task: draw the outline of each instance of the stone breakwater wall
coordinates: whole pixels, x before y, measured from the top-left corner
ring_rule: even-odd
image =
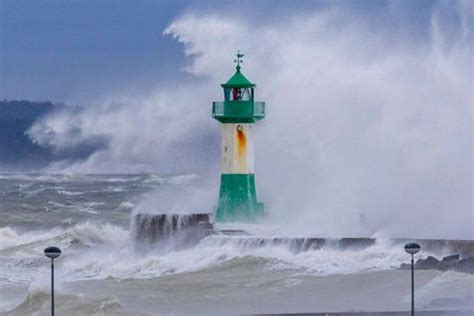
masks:
[[[210,214],[204,213],[182,214],[157,214],[139,213],[132,216],[131,225],[131,232],[132,238],[138,248],[147,248],[159,244],[161,247],[165,243],[174,248],[180,248],[192,246],[196,244],[203,238],[213,233],[213,227],[210,221]]]
[[[373,238],[354,237],[352,238],[329,238],[307,237],[261,237],[247,234],[243,231],[212,230],[212,234],[221,235],[222,239],[237,240],[240,245],[244,245],[250,247],[273,246],[283,245],[295,252],[299,252],[318,249],[325,247],[329,247],[343,249],[362,250],[374,245],[380,240]],[[461,258],[474,257],[474,241],[468,240],[446,240],[424,239],[384,239],[384,241],[394,245],[399,245],[401,250],[407,242],[418,242],[421,246],[423,251],[447,254],[456,254]]]
[[[359,237],[349,238],[289,237],[263,237],[252,235],[240,230],[217,230],[212,223],[212,214],[208,213],[176,214],[163,214],[139,213],[132,216],[131,229],[132,237],[138,248],[144,248],[156,247],[168,249],[186,248],[196,245],[202,238],[212,235],[219,235],[222,242],[233,242],[245,247],[284,246],[296,253],[328,247],[343,249],[357,249],[362,250],[376,244],[378,239],[372,238],[363,238]],[[434,269],[443,271],[452,270],[469,273],[474,273],[474,240],[413,239],[397,238],[385,240],[393,245],[399,245],[402,252],[404,244],[408,242],[418,242],[424,252],[444,254],[439,259],[432,256],[422,259],[418,259],[415,266],[416,269]],[[409,265],[401,264],[400,269],[409,269]]]

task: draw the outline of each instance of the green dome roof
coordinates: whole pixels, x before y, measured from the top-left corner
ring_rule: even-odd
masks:
[[[235,73],[225,84],[221,84],[222,87],[227,88],[246,88],[253,87],[256,85],[252,83],[241,73],[239,65],[235,68],[237,69]]]

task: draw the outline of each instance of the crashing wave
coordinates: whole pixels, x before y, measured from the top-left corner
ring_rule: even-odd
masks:
[[[89,297],[85,298],[83,294],[73,294],[60,292],[56,294],[56,300],[61,303],[56,305],[56,311],[58,314],[79,315],[121,315],[124,311],[118,299],[114,297],[105,296],[93,297]],[[48,289],[44,288],[30,288],[24,301],[9,311],[6,315],[29,315],[46,314],[50,312],[50,294]]]

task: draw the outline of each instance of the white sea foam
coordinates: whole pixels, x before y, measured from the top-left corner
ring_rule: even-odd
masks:
[[[7,226],[8,227],[4,227],[0,228],[0,250],[10,247],[15,246],[18,239],[18,234],[11,228]]]
[[[126,189],[123,187],[112,186],[108,186],[105,190],[101,191],[104,192],[104,191],[107,192],[124,192]]]
[[[14,259],[14,263],[29,266],[41,265],[43,257],[42,251],[48,245],[55,244],[65,251],[62,258],[58,260],[66,279],[101,278],[111,277],[120,278],[141,278],[156,277],[167,274],[193,271],[212,268],[235,259],[245,260],[261,258],[265,269],[291,269],[299,272],[322,275],[338,273],[347,273],[394,268],[407,260],[406,255],[396,247],[389,243],[379,242],[363,250],[351,250],[330,246],[302,251],[295,251],[290,241],[258,246],[245,237],[234,237],[212,236],[203,239],[196,247],[185,250],[162,253],[158,250],[145,255],[136,253],[129,238],[129,231],[111,224],[99,225],[84,223],[65,229],[55,229],[49,232],[40,231],[26,234],[18,234],[10,228],[1,228],[0,233],[1,252],[0,257]],[[33,275],[25,275],[26,279],[31,279]]]
[[[198,246],[196,251],[203,252],[217,252],[219,260],[223,258],[242,258],[248,256],[266,258],[270,264],[269,267],[276,268],[296,269],[308,273],[321,275],[347,273],[354,273],[364,271],[390,269],[398,267],[402,262],[406,262],[407,258],[405,254],[396,246],[387,241],[378,241],[372,246],[362,249],[342,249],[335,244],[326,246],[316,249],[310,249],[301,251],[295,250],[295,243],[293,238],[279,240],[278,242],[261,245],[263,243],[257,242],[248,242],[252,238],[244,237],[228,237],[212,236],[203,240]]]
[[[112,177],[107,179],[106,182],[113,183],[118,183],[116,182],[122,183],[126,183],[130,181],[134,181],[134,180],[138,179],[138,177],[132,178],[120,178]]]
[[[165,178],[164,178],[161,176],[153,174],[151,174],[147,176],[147,177],[144,181],[144,183],[152,183],[163,184],[165,182]]]
[[[166,179],[166,183],[171,184],[188,184],[195,180],[199,178],[199,176],[195,174],[188,174],[186,175],[180,175],[171,177]]]
[[[133,203],[129,201],[124,201],[126,202],[122,202],[119,206],[118,209],[121,210],[127,211],[133,209],[134,205]]]
[[[107,203],[99,202],[88,202],[76,207],[77,211],[82,212],[93,214],[97,214],[98,213],[97,208],[98,206],[102,206],[106,204]]]
[[[27,256],[32,259],[43,255],[42,252],[45,247],[53,243],[65,250],[70,252],[75,249],[84,248],[92,248],[102,244],[108,244],[118,247],[128,242],[128,231],[114,225],[108,224],[92,224],[88,222],[76,225],[66,229],[55,228],[49,231],[42,230],[19,234],[9,227],[0,228],[0,243],[2,245],[0,256],[5,254],[18,256],[20,254]]]
[[[17,233],[12,229],[8,227],[0,229],[0,281],[10,284],[28,284],[37,278],[43,272],[36,270],[45,264],[43,252],[44,248],[51,245],[55,245],[63,250],[63,254],[57,262],[59,266],[75,260],[75,257],[81,254],[93,253],[97,249],[105,250],[116,254],[123,247],[127,247],[129,240],[129,232],[119,227],[109,224],[97,225],[89,223],[84,223],[65,229],[56,228],[49,231],[37,231],[21,234]],[[82,274],[75,271],[61,270],[60,274],[65,274],[64,280],[76,278]],[[83,267],[78,270],[87,270],[87,267]],[[93,260],[97,260],[100,256],[95,256]],[[114,260],[121,260],[118,256]]]
[[[254,243],[249,243],[247,237],[231,237],[211,236],[202,240],[196,247],[180,251],[173,251],[163,254],[153,252],[143,256],[135,253],[128,243],[119,249],[99,248],[90,251],[86,254],[64,264],[66,269],[77,273],[75,277],[101,279],[110,277],[117,278],[150,278],[172,273],[181,273],[215,268],[232,261],[239,260],[239,264],[244,265],[258,258],[263,270],[292,270],[296,273],[319,275],[340,274],[347,274],[398,268],[400,264],[408,260],[406,254],[397,246],[385,241],[380,241],[365,249],[360,250],[342,249],[335,245],[303,251],[295,251],[291,241],[260,246]]]
[[[88,250],[74,256],[74,260],[64,260],[63,265],[73,278],[142,278],[157,277],[165,274],[187,272],[212,268],[229,261],[238,259],[243,260],[242,264],[253,258],[261,258],[265,266],[261,268],[276,269],[288,269],[303,273],[322,275],[333,274],[343,274],[395,268],[407,260],[406,254],[397,247],[385,242],[379,242],[374,245],[363,250],[349,250],[331,246],[304,251],[295,251],[291,246],[291,242],[257,246],[247,242],[246,237],[235,237],[231,238],[216,236],[212,236],[204,239],[196,247],[181,251],[172,251],[164,254],[153,252],[147,255],[142,255],[135,253],[128,239],[124,238],[124,231],[110,226],[99,227],[88,227],[85,235],[82,229],[76,229],[71,232],[61,239],[63,244],[73,244],[72,240],[79,240],[82,245],[91,246]]]
[[[0,179],[5,180],[23,181],[38,182],[57,182],[55,183],[64,182],[68,182],[89,177],[86,175],[75,174],[63,173],[60,174],[0,174]]]
[[[58,193],[62,195],[71,196],[76,196],[85,194],[82,192],[77,192],[65,190],[61,189],[62,190],[57,190],[57,194]]]

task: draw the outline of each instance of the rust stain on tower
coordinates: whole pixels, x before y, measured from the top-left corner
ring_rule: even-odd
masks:
[[[235,154],[236,156],[234,162],[235,160],[236,166],[235,164],[236,169],[240,172],[246,172],[247,168],[247,137],[243,126],[241,125],[237,125],[235,131],[236,129],[235,138],[236,138],[235,145]]]
[[[242,126],[240,125],[238,125],[236,129],[237,131],[236,135],[237,139],[238,157],[245,157],[246,155],[246,145],[247,141],[246,140],[246,136]]]

